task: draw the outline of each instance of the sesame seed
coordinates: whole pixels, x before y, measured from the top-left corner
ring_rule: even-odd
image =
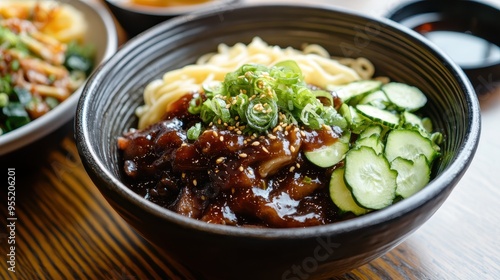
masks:
[[[262,147],[262,150],[267,153],[269,153],[268,149],[266,147]]]
[[[197,181],[195,178],[192,182],[194,186],[197,186]]]
[[[298,163],[296,163],[296,167],[299,168],[302,166]]]
[[[212,133],[214,137],[218,137],[218,135],[217,131],[213,130],[215,131],[212,131]]]
[[[209,126],[212,126],[213,124],[213,122],[211,122],[210,121]]]
[[[289,170],[289,172],[293,172],[295,170],[295,166],[291,166]]]
[[[262,104],[258,103],[260,104],[256,104],[253,106],[253,110],[260,111],[264,110],[263,109],[263,108]]]
[[[231,107],[231,104],[226,104],[225,108],[228,109]]]
[[[240,135],[243,133],[239,130],[235,132],[239,135]]]
[[[301,129],[300,133],[302,137],[305,137],[306,136],[304,131],[302,130]]]
[[[206,196],[202,195],[201,198],[203,201],[206,200]]]
[[[233,119],[238,120],[239,118],[239,116],[235,116],[235,118]]]
[[[277,139],[278,138],[274,135],[270,134],[268,134],[268,138],[269,138],[273,140]]]
[[[295,152],[295,150],[296,150],[294,146],[291,146],[290,149],[291,152]]]
[[[287,135],[288,137],[288,133],[289,134],[287,130],[286,129],[284,133],[286,137]]]
[[[231,190],[232,195],[233,194],[235,193],[235,189],[233,187]]]
[[[188,145],[187,143],[182,143],[181,146],[184,147]]]
[[[217,164],[219,164],[225,160],[225,158],[223,157],[219,157],[216,161]]]
[[[182,178],[185,178],[186,176],[185,172],[184,174],[183,172],[181,175]]]
[[[239,171],[243,172],[244,170],[243,166],[240,166],[239,169]]]
[[[221,119],[218,119],[217,123],[220,125],[222,123]]]
[[[250,145],[255,146],[259,146],[260,144],[260,142],[256,141],[255,141]]]
[[[240,155],[239,153],[239,157],[244,158],[248,157],[249,156],[245,153],[241,153]]]
[[[224,137],[221,135],[219,138],[219,139],[222,143],[224,141]]]

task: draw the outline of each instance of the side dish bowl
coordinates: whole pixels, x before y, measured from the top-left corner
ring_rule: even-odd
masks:
[[[480,133],[480,111],[477,98],[471,85],[462,70],[436,47],[418,34],[389,20],[377,19],[355,13],[324,6],[296,5],[242,5],[231,9],[206,11],[173,19],[159,25],[127,43],[109,61],[99,68],[87,84],[78,105],[76,121],[76,136],[78,149],[87,172],[113,208],[141,234],[195,274],[200,279],[306,279],[326,279],[353,269],[384,254],[399,244],[433,215],[446,199],[467,169],[476,151]],[[431,182],[422,190],[413,196],[382,210],[348,220],[327,225],[306,228],[274,229],[238,227],[209,224],[179,215],[146,200],[129,189],[125,183],[117,145],[117,137],[138,123],[133,111],[143,102],[142,91],[151,80],[161,77],[164,72],[192,63],[202,54],[215,51],[219,42],[232,45],[238,42],[248,43],[257,35],[270,44],[300,48],[303,43],[317,43],[326,48],[333,56],[366,57],[374,63],[378,75],[418,86],[429,98],[424,113],[433,120],[435,129],[443,133],[442,157],[434,165]]]
[[[15,130],[0,136],[0,156],[10,153],[29,145],[56,130],[71,121],[74,117],[77,104],[83,85],[63,102],[48,113]],[[84,40],[85,44],[92,45],[95,49],[95,64],[96,66],[111,56],[116,50],[118,45],[116,29],[113,20],[111,16],[102,5],[90,2],[84,2],[76,0],[67,0],[61,2],[73,6],[83,14],[88,25]]]
[[[462,67],[478,94],[486,93],[492,90],[500,80],[500,39],[497,35],[500,31],[500,21],[496,20],[500,17],[500,5],[489,4],[484,1],[412,1],[401,5],[386,15],[390,19],[400,23],[421,33],[431,39],[454,59],[457,64]],[[455,44],[456,40],[463,43],[459,45]],[[475,53],[480,55],[476,56],[470,55]],[[436,37],[436,30],[440,35]]]
[[[129,37],[133,37],[146,30],[164,21],[174,17],[203,9],[212,8],[222,8],[240,1],[241,0],[218,0],[196,1],[185,1],[173,2],[178,4],[174,5],[171,1],[164,1],[165,6],[151,6],[138,4],[131,0],[105,0],[105,2],[119,23],[124,29]],[[156,3],[153,1],[141,1],[145,3]],[[161,3],[162,1],[156,1]]]

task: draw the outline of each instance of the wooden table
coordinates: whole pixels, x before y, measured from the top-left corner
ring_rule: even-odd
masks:
[[[1,279],[193,279],[187,270],[171,265],[171,260],[142,238],[113,211],[90,180],[82,166],[70,131],[61,141],[51,146],[45,155],[19,159],[15,162],[1,161],[2,185],[1,221],[8,223],[6,195],[7,181],[3,179],[9,167],[16,168],[16,213],[15,230],[4,225],[0,230]],[[340,279],[500,279],[500,169],[498,164],[500,157],[500,87],[480,97],[483,124],[480,144],[472,164],[449,198],[431,219],[404,242],[381,258],[337,278]],[[335,5],[361,10],[381,15],[400,1],[385,1],[383,5],[375,0],[365,1],[335,1]],[[15,273],[8,271],[11,233],[15,232]],[[311,0],[307,2],[328,3],[328,1]],[[25,165],[36,161],[32,169]]]

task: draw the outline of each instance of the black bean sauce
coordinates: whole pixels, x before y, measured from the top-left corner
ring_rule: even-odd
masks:
[[[240,226],[273,227],[304,227],[332,223],[339,219],[338,210],[329,197],[328,186],[330,176],[335,167],[327,169],[317,167],[306,160],[302,151],[313,149],[325,144],[331,144],[338,140],[339,136],[331,127],[315,131],[302,129],[294,125],[279,125],[266,136],[245,135],[236,127],[211,125],[204,130],[196,141],[188,141],[186,134],[189,127],[199,121],[198,117],[187,112],[189,101],[193,95],[188,94],[173,105],[170,111],[163,120],[143,130],[132,130],[119,138],[118,145],[122,156],[124,174],[131,189],[151,201],[180,214],[210,223]]]

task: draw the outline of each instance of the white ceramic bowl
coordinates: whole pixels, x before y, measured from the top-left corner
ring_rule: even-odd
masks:
[[[33,143],[59,128],[73,119],[75,114],[76,108],[83,86],[74,92],[71,96],[55,108],[43,116],[15,130],[0,136],[0,157]],[[96,66],[104,61],[117,51],[118,42],[116,28],[112,17],[103,5],[97,2],[74,0],[63,0],[62,2],[73,6],[83,13],[88,24],[88,31],[85,36],[85,42],[93,45],[96,50]]]

